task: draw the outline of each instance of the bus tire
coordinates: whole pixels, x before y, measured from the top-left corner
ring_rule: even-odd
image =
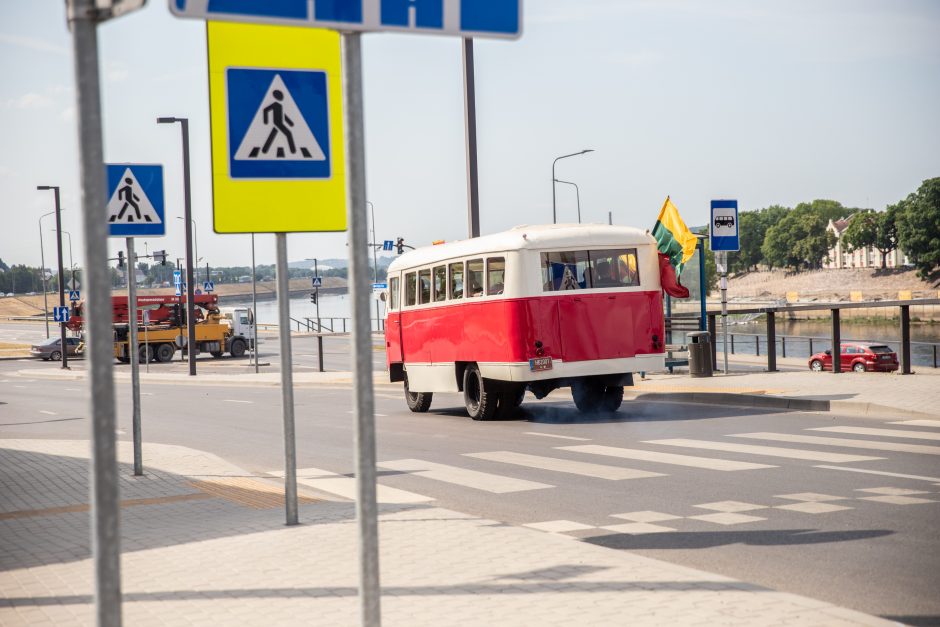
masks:
[[[408,385],[407,375],[404,376],[404,387],[406,402],[411,411],[417,413],[426,413],[430,408],[433,396],[433,393],[419,393],[410,391]]]
[[[497,387],[492,381],[486,382],[476,364],[470,364],[465,368],[463,383],[465,405],[468,413],[473,420],[492,420],[495,416],[499,400],[499,395]]]
[[[526,389],[524,384],[520,384],[504,383],[500,391],[497,409],[497,417],[501,419],[514,418],[523,401]]]
[[[605,387],[598,383],[589,379],[582,379],[572,383],[572,396],[577,409],[583,413],[592,413],[601,410],[602,401],[604,397]]]
[[[238,358],[244,356],[247,348],[247,344],[243,339],[237,338],[232,341],[230,347],[230,353],[232,357]]]
[[[600,408],[603,411],[612,413],[617,411],[620,407],[622,403],[624,394],[624,386],[607,386],[601,399]]]
[[[156,350],[156,361],[162,363],[167,363],[171,361],[175,353],[175,348],[172,344],[164,343],[158,346]]]

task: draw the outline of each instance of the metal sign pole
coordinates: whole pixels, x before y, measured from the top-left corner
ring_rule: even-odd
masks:
[[[342,37],[344,109],[346,113],[345,128],[347,143],[347,206],[351,248],[350,270],[353,325],[352,333],[354,364],[354,402],[357,496],[356,505],[359,530],[360,620],[363,627],[377,627],[381,624],[376,488],[376,449],[369,300],[371,291],[368,274],[366,194],[361,47],[360,33],[343,32]]]
[[[287,233],[276,233],[276,265],[277,293],[279,316],[279,334],[281,358],[281,371],[285,458],[285,493],[286,525],[294,525],[298,523],[297,485],[296,476],[296,455],[292,369],[289,300],[289,273],[287,257]]]
[[[106,204],[98,55],[95,1],[91,0],[71,0],[68,5],[68,17],[72,31],[80,154],[81,197],[84,237],[85,279],[85,322],[89,345],[92,442],[91,478],[92,538],[95,579],[95,621],[99,627],[118,627],[122,624],[121,597],[119,512],[119,491],[115,436],[115,405],[113,375],[113,344],[111,290],[107,256],[108,227],[105,215]]]
[[[724,374],[729,374],[728,355],[728,325],[727,292],[727,252],[723,251],[718,253],[720,260],[719,264],[720,278],[721,306],[721,310],[723,334],[723,365]]]
[[[468,229],[470,238],[480,237],[477,142],[475,91],[474,52],[472,38],[462,38],[462,48],[464,95],[465,129],[468,182]]]
[[[128,273],[127,291],[128,295],[128,313],[129,321],[128,354],[130,358],[132,385],[132,423],[134,454],[134,476],[143,476],[142,456],[140,390],[139,367],[139,353],[137,311],[136,268],[136,258],[133,237],[126,237]]]
[[[193,245],[191,194],[189,135],[188,119],[180,118],[182,134],[184,187],[184,212],[186,227],[185,250],[186,262],[187,336],[187,346],[190,376],[196,376],[196,356],[197,352],[195,326],[195,287]]]
[[[145,363],[146,372],[149,373],[149,365],[151,357],[151,352],[149,348],[148,330],[149,324],[149,312],[144,310],[143,315],[144,332],[145,348],[145,352],[147,356]]]
[[[255,258],[255,234],[251,233],[251,240],[252,264],[252,320],[253,348],[255,367],[255,372],[259,373],[258,348],[258,332],[257,309],[256,281]]]
[[[61,217],[60,194],[59,186],[53,187],[55,200],[55,213],[57,240],[58,260],[58,276],[57,280],[59,295],[59,307],[65,307],[65,280],[63,259]],[[62,359],[62,369],[68,369],[68,350],[65,319],[60,324],[61,351]]]

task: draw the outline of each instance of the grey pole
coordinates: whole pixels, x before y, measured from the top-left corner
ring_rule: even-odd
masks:
[[[578,152],[560,156],[554,159],[552,167],[552,177],[553,215],[553,224],[557,222],[556,193],[556,185],[555,166],[559,160],[571,157],[578,156],[592,152],[593,152],[593,149],[585,149]]]
[[[116,456],[111,289],[108,270],[106,204],[97,38],[95,17],[97,13],[94,0],[71,0],[68,6],[73,45],[80,154],[81,196],[85,255],[85,321],[90,357],[89,380],[91,404],[92,450],[91,470],[92,538],[95,578],[95,622],[100,627],[116,627],[122,624],[121,597],[119,512],[119,489]]]
[[[477,139],[475,97],[475,79],[473,38],[463,38],[462,55],[463,67],[465,126],[468,192],[468,229],[470,238],[480,237],[479,197],[478,178]]]
[[[612,225],[612,212],[609,211],[608,213],[609,225]]]
[[[60,190],[58,186],[37,186],[37,190],[43,191],[52,190],[54,193],[57,242],[58,264],[58,274],[59,308],[65,307],[64,281],[65,281],[63,258],[61,220]],[[62,369],[68,369],[68,351],[65,322],[60,322],[60,328]]]
[[[298,523],[297,485],[296,476],[296,452],[294,418],[294,399],[293,394],[289,299],[289,273],[287,257],[287,233],[276,233],[276,271],[279,324],[278,334],[280,343],[282,396],[285,454],[285,493],[286,525],[294,525]]]
[[[255,372],[259,373],[258,348],[258,332],[257,309],[256,282],[255,257],[255,234],[251,233],[251,240],[252,266],[252,293],[253,323],[252,327],[253,331],[253,344],[255,367]]]
[[[196,354],[194,289],[193,233],[190,225],[192,221],[190,167],[189,131],[187,118],[159,117],[156,122],[161,124],[179,122],[181,126],[184,191],[184,219],[186,226],[185,253],[186,261],[187,335],[187,346],[190,376],[196,376]]]
[[[368,201],[366,201],[371,210],[372,236],[372,240],[371,244],[373,260],[373,283],[377,282],[377,256],[375,230],[374,204]],[[377,298],[375,301],[376,317],[376,331],[380,331],[380,304]]]
[[[40,237],[41,259],[42,266],[41,271],[43,286],[44,312],[45,329],[47,340],[50,336],[49,324],[48,317],[48,302],[47,295],[48,291],[44,256],[44,252],[41,222],[42,218],[53,214],[55,212],[49,212],[39,217],[39,231]]]
[[[721,251],[717,255],[718,268],[720,275],[721,311],[723,335],[723,368],[724,374],[729,374],[728,355],[728,320],[727,297],[727,252]]]
[[[356,507],[359,530],[360,622],[363,627],[379,627],[381,623],[376,485],[376,444],[372,368],[372,352],[369,314],[368,257],[364,245],[367,240],[365,155],[364,142],[361,40],[360,33],[343,32],[342,36],[343,70],[343,89],[347,151],[347,202],[351,247],[350,270],[353,324],[352,335],[354,363],[354,411],[355,467],[357,483]]]
[[[577,207],[578,223],[581,224],[581,213],[580,200],[579,189],[578,185],[572,182],[558,179],[555,179],[555,183],[559,182],[571,185],[575,188],[576,192]]]
[[[129,332],[129,347],[128,351],[130,359],[132,384],[132,423],[134,454],[134,476],[143,476],[142,455],[140,389],[139,356],[138,327],[137,314],[136,257],[133,237],[127,237],[126,241],[128,269],[129,269],[127,286],[128,300]]]

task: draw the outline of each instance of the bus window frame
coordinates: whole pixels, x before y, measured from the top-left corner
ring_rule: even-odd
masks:
[[[400,277],[395,276],[393,277],[389,277],[389,301],[388,305],[389,310],[395,311],[399,310],[400,286]]]
[[[462,259],[461,261],[451,262],[447,263],[448,283],[448,300],[462,300],[465,298],[466,284],[466,278],[465,263]],[[460,292],[459,296],[454,296],[454,268],[459,266],[460,272]]]
[[[405,298],[403,304],[405,308],[416,307],[418,299],[417,294],[417,270],[405,273],[404,277],[405,289]]]
[[[486,257],[485,276],[485,288],[484,292],[486,296],[499,296],[505,294],[505,286],[507,265],[505,256],[501,256],[497,257]],[[502,282],[497,284],[500,288],[498,291],[493,291],[493,287],[490,283],[491,279],[491,266],[494,262],[498,262],[502,264]]]
[[[485,258],[481,257],[477,258],[469,259],[465,262],[464,288],[465,298],[469,299],[476,298],[481,298],[486,295],[485,282],[486,269]],[[481,266],[479,271],[482,276],[480,277],[479,286],[480,292],[476,294],[472,292],[467,294],[470,283],[470,277],[472,276],[470,266],[478,262]],[[477,289],[475,285],[473,289]]]
[[[418,305],[425,305],[432,304],[431,297],[432,293],[431,270],[430,266],[418,269],[417,274],[417,289]],[[427,299],[424,298],[425,292],[422,286],[422,282],[423,274],[427,281]]]
[[[434,266],[431,268],[431,303],[441,303],[447,300],[448,291],[447,280],[447,264],[446,263]],[[436,280],[437,278],[438,271],[442,272],[442,288],[440,295],[438,292]]]

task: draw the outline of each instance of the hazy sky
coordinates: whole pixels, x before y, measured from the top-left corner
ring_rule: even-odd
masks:
[[[495,232],[518,224],[551,222],[551,164],[554,157],[589,147],[597,152],[559,162],[557,177],[579,184],[583,221],[606,222],[610,210],[615,223],[650,228],[666,195],[670,195],[689,224],[704,223],[711,198],[737,198],[742,210],[830,197],[850,206],[885,207],[940,173],[940,7],[935,0],[525,0],[524,36],[516,42],[478,40],[476,50],[482,232]],[[402,236],[414,246],[466,237],[466,191],[460,43],[458,39],[373,33],[364,38],[368,197],[375,204],[378,241]],[[156,116],[185,116],[191,119],[193,194],[199,256],[213,265],[248,264],[248,236],[212,234],[207,81],[204,24],[171,16],[165,0],[150,0],[146,9],[100,27],[106,161],[165,164],[169,236],[146,240],[150,250],[166,248],[172,258],[183,253],[182,197],[179,129],[155,124]],[[34,190],[38,184],[62,186],[64,230],[71,231],[76,263],[82,255],[71,47],[63,0],[0,0],[0,259],[39,266],[39,216],[52,208],[52,194]],[[302,234],[289,237],[290,258],[346,256],[345,234]],[[576,221],[574,188],[558,185],[559,221]],[[258,236],[259,263],[273,263],[274,237]],[[47,265],[52,266],[53,221],[43,220]]]

